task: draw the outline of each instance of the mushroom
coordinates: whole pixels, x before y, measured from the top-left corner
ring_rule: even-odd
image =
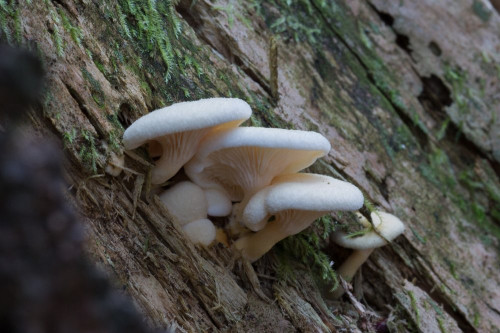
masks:
[[[200,244],[207,246],[211,244],[216,238],[217,231],[214,225],[210,220],[205,218],[206,219],[200,219],[189,223],[183,226],[182,228],[184,232],[193,243]]]
[[[330,149],[330,142],[320,134],[313,132],[272,128],[241,127],[238,128],[215,132],[207,136],[200,146],[198,151],[191,161],[183,168],[190,179],[205,189],[217,189],[227,194],[231,201],[241,201],[238,211],[242,211],[252,195],[262,188],[270,184],[274,177],[283,174],[294,173],[311,165],[318,158],[328,153]],[[240,213],[236,212],[234,221],[240,219]]]
[[[228,216],[231,212],[232,207],[232,203],[226,193],[221,191],[217,189],[205,189],[205,194],[208,206],[208,215],[218,217]]]
[[[318,218],[334,210],[356,210],[362,207],[364,199],[360,190],[350,183],[322,175],[302,173],[280,176],[269,186],[256,193],[248,203],[243,212],[243,222],[247,228],[258,231],[242,237],[235,242],[236,249],[240,250],[243,256],[251,261],[255,261],[268,251],[278,242],[287,237],[298,233],[304,230]]]
[[[158,184],[163,183],[177,173],[185,163],[189,161],[195,153],[202,138],[212,130],[232,128],[236,127],[251,116],[251,110],[248,104],[240,99],[232,98],[213,98],[194,101],[178,103],[152,112],[135,121],[123,134],[123,143],[126,150],[134,149],[148,142],[157,142],[152,145],[152,152],[158,151],[158,143],[161,147],[161,156],[152,172],[152,184]]]
[[[354,249],[354,251],[337,270],[337,273],[348,282],[350,282],[359,268],[368,258],[375,248],[386,245],[398,236],[404,231],[404,224],[395,216],[391,214],[379,211],[375,211],[370,214],[373,225],[363,216],[358,213],[358,219],[362,225],[368,228],[368,232],[361,236],[357,237],[351,237],[343,232],[335,232],[333,235],[334,242],[343,247]],[[345,292],[340,285],[333,294],[333,298],[339,298]]]
[[[204,191],[197,185],[188,181],[184,181],[178,183],[167,190],[160,195],[160,199],[171,215],[178,221],[181,226],[196,220],[207,218],[207,204]]]
[[[205,245],[209,245],[216,237],[216,231],[215,227],[211,221],[207,219],[207,203],[204,191],[200,187],[193,183],[188,181],[183,181],[171,187],[160,195],[160,199],[170,213],[180,225],[187,236],[191,241]]]

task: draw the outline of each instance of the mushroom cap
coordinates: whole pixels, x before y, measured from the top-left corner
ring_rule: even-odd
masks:
[[[228,216],[231,212],[232,208],[232,203],[226,193],[216,189],[206,189],[205,194],[208,206],[208,215],[218,217]]]
[[[275,213],[282,210],[291,209],[314,211],[356,210],[362,207],[364,200],[363,194],[357,187],[350,183],[324,175],[305,173],[280,176],[273,181],[274,185],[267,196],[266,205],[270,213]]]
[[[228,127],[236,127],[251,116],[251,108],[245,101],[235,98],[211,98],[178,103],[172,105],[152,112],[138,119],[124,132],[123,139],[123,144],[127,150],[135,149],[150,140],[169,134],[206,128],[228,123]]]
[[[375,211],[370,214],[374,226],[377,231],[383,237],[381,237],[373,230],[364,235],[357,237],[349,238],[347,234],[343,232],[336,232],[333,236],[336,243],[342,247],[360,250],[372,249],[386,245],[387,241],[391,241],[404,232],[404,225],[400,219],[391,214],[379,211]],[[360,222],[364,225],[369,224],[366,218],[362,217]]]
[[[249,146],[267,148],[313,151],[321,151],[323,156],[330,151],[331,146],[328,140],[323,136],[317,132],[276,128],[250,127],[241,127],[219,132],[213,135],[200,146],[197,156],[201,158],[208,156],[212,152],[226,148],[242,147]]]
[[[250,229],[254,231],[262,229],[266,223],[267,217],[278,213],[282,211],[289,210],[315,212],[327,212],[337,210],[356,210],[362,207],[364,200],[363,195],[357,187],[347,182],[332,178],[328,176],[306,173],[299,173],[280,176],[275,178],[272,185],[265,188],[255,194],[250,200],[244,210],[243,215],[243,222]]]
[[[205,218],[193,221],[183,226],[183,230],[186,235],[193,243],[200,244],[207,246],[211,244],[215,240],[217,231],[213,223],[208,219]]]
[[[197,185],[188,181],[183,181],[171,187],[160,195],[160,199],[171,215],[177,219],[181,226],[196,220],[207,218],[207,203],[204,191]]]
[[[318,158],[328,153],[331,147],[329,141],[319,133],[313,132],[272,128],[241,127],[223,131],[217,131],[206,137],[199,147],[198,151],[191,161],[185,165],[185,172],[193,181],[205,188],[217,188],[227,192],[233,201],[240,201],[247,191],[258,189],[268,185],[276,175],[293,173],[309,166]]]

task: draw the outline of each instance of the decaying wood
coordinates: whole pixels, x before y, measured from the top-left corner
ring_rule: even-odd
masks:
[[[68,194],[84,219],[89,256],[129,295],[152,326],[164,328],[175,322],[180,332],[234,331],[283,332],[330,332],[375,327],[378,319],[366,318],[367,326],[360,326],[360,314],[350,304],[368,306],[393,330],[492,332],[500,328],[499,225],[499,80],[500,16],[486,0],[446,1],[326,1],[181,1],[162,19],[171,25],[173,15],[182,29],[177,35],[168,29],[174,59],[171,76],[156,42],[146,45],[137,27],[141,23],[125,11],[131,2],[142,9],[140,1],[9,1],[12,12],[1,12],[7,19],[9,31],[18,31],[20,43],[39,52],[47,69],[47,93],[43,103],[31,114],[30,131],[59,140],[66,156],[66,172],[70,187]],[[148,182],[151,162],[145,149],[125,153],[125,170],[116,178],[102,173],[111,149],[123,150],[120,140],[124,126],[152,110],[174,102],[213,96],[233,96],[246,99],[254,109],[253,125],[316,130],[331,141],[333,150],[310,170],[348,180],[358,186],[373,204],[398,216],[407,224],[406,232],[391,245],[375,251],[363,268],[363,299],[345,298],[337,303],[324,299],[319,276],[295,259],[296,280],[283,280],[276,274],[278,256],[268,255],[251,266],[238,264],[231,248],[218,244],[206,250],[189,243],[163,206]],[[326,240],[323,247],[337,268],[346,254]],[[276,39],[276,68],[269,64],[271,38]],[[167,9],[169,1],[150,2]],[[347,222],[346,218],[336,214],[337,223]],[[8,38],[3,27],[0,39]],[[433,28],[438,20],[442,29]]]

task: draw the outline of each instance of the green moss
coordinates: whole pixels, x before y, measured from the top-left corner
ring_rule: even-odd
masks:
[[[2,7],[0,5],[0,25],[1,33],[0,37],[5,38],[5,39],[8,43],[12,45],[13,41],[11,29],[9,26],[8,22],[9,12]]]
[[[297,42],[301,42],[305,41],[311,44],[316,44],[321,30],[318,20],[310,20],[310,16],[314,14],[314,9],[311,1],[307,0],[292,1],[286,0],[272,0],[270,1],[254,1],[254,7],[264,18],[266,23],[274,34],[280,35],[286,40]],[[279,9],[279,14],[273,11],[269,11],[263,8],[264,4],[271,5]]]
[[[417,304],[417,300],[413,292],[414,291],[407,291],[407,295],[408,294],[410,298],[411,306],[415,315],[415,320],[418,327],[420,320],[420,316],[419,309]]]
[[[482,107],[476,102],[474,102],[475,99],[473,90],[468,83],[468,73],[458,67],[454,67],[449,64],[445,64],[444,69],[445,74],[444,76],[447,82],[451,85],[452,89],[452,96],[457,108],[460,115],[464,115],[467,114],[471,105],[475,105],[475,107]]]
[[[96,59],[95,61],[94,59],[94,63],[101,73],[106,77],[109,75],[106,70],[103,64]]]
[[[78,46],[83,48],[82,43],[82,38],[83,36],[81,30],[77,27],[73,26],[71,22],[62,9],[58,9],[58,12],[62,20],[62,24],[64,28],[70,35],[72,39]]]
[[[366,32],[366,29],[360,25],[359,28],[359,32],[360,38],[362,42],[365,46],[366,48],[371,49],[373,48],[373,44]]]
[[[449,117],[444,120],[436,134],[436,139],[439,141],[444,138],[447,129],[451,119]]]
[[[259,126],[267,127],[286,128],[293,128],[293,125],[285,122],[275,113],[270,101],[262,96],[258,95],[251,91],[247,91],[250,97],[250,104],[254,112],[254,123],[258,119]],[[238,92],[243,95],[243,92]]]
[[[447,331],[444,325],[444,321],[443,321],[442,317],[436,317],[437,323],[438,321],[438,326],[440,330],[441,333],[447,333]]]
[[[477,16],[484,22],[488,22],[492,14],[492,12],[487,8],[484,5],[481,1],[475,0],[474,1],[472,7],[473,13]]]
[[[105,102],[106,98],[99,81],[98,81],[93,77],[91,73],[86,70],[86,68],[82,67],[81,70],[83,77],[90,85],[91,95],[93,99],[100,108],[104,108],[105,106]]]
[[[444,152],[436,148],[430,155],[428,159],[428,163],[422,163],[419,168],[423,176],[441,190],[443,194],[449,197],[463,213],[467,220],[479,227],[484,233],[478,235],[481,240],[486,244],[492,244],[490,237],[500,237],[500,227],[492,221],[493,219],[500,220],[500,213],[495,208],[500,202],[500,191],[497,187],[495,182],[491,181],[489,177],[496,177],[486,173],[481,177],[477,175],[474,168],[464,169],[455,177],[450,163]],[[488,199],[488,207],[485,207],[486,199]],[[459,224],[459,229],[464,227]]]
[[[120,0],[115,9],[122,29],[122,34],[128,38],[138,41],[142,52],[154,56],[160,57],[166,67],[164,79],[168,84],[173,77],[178,75],[177,57],[174,51],[174,44],[179,38],[182,28],[181,22],[178,18],[172,1],[162,0],[149,0],[145,1],[129,0]]]
[[[331,261],[327,255],[320,250],[320,242],[321,238],[326,239],[334,229],[334,223],[332,217],[326,216],[319,219],[315,223],[319,230],[317,234],[310,228],[296,235],[289,237],[278,243],[275,250],[278,256],[278,268],[277,273],[282,274],[285,278],[289,278],[292,274],[289,274],[291,258],[295,261],[298,261],[308,267],[325,283],[333,290],[337,288],[339,283],[337,276],[331,265]]]
[[[51,16],[54,23],[52,26],[52,36],[55,46],[56,50],[56,54],[60,57],[64,56],[64,43],[59,26],[61,24],[61,20],[58,14],[54,9],[50,8],[49,9]]]
[[[11,45],[18,45],[22,44],[22,20],[18,6],[17,1],[12,1],[0,0],[0,38],[4,38]]]
[[[126,21],[126,17],[123,13],[120,6],[117,3],[115,7],[115,8],[117,12],[119,21],[122,28],[122,31],[125,36],[129,39],[132,39],[132,35],[128,26],[127,19]]]
[[[96,141],[92,133],[86,130],[82,130],[80,133],[83,140],[82,141],[79,152],[79,156],[83,164],[91,170],[93,174],[97,173],[97,163],[99,156],[96,146]]]
[[[77,136],[77,132],[76,128],[72,128],[71,130],[63,133],[63,142],[65,147],[68,147],[73,145]]]
[[[121,138],[123,134],[123,129],[120,124],[120,129],[114,129],[108,133],[108,137],[107,139],[108,145],[111,149],[111,150],[115,152],[119,152],[121,149]]]
[[[449,271],[454,278],[458,280],[459,278],[458,274],[456,270],[456,264],[452,260],[448,258],[444,258],[445,263],[448,265],[449,269]]]
[[[480,319],[481,318],[479,313],[477,312],[474,313],[473,321],[473,325],[476,327],[480,326],[479,325]]]
[[[452,167],[448,157],[444,151],[436,147],[434,147],[431,154],[428,155],[427,163],[422,163],[419,168],[423,176],[432,183],[439,188],[445,193],[448,193],[453,191],[457,183],[454,171]]]

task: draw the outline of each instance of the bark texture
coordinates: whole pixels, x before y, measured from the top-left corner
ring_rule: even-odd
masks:
[[[31,133],[57,139],[65,153],[69,197],[83,216],[89,254],[132,299],[154,328],[163,328],[176,321],[180,331],[285,332],[315,332],[377,330],[435,332],[496,332],[500,326],[500,225],[500,187],[499,183],[500,119],[500,16],[487,0],[363,1],[282,0],[264,1],[199,1],[78,0],[0,1],[0,39],[32,49],[42,58],[49,77],[44,101],[31,112],[27,121]],[[154,195],[149,192],[148,175],[152,162],[144,149],[125,154],[126,170],[116,178],[103,173],[112,156],[124,153],[120,140],[124,127],[151,110],[176,102],[214,96],[238,97],[247,100],[255,112],[248,125],[316,130],[328,138],[334,149],[309,170],[348,180],[358,186],[372,203],[398,216],[407,226],[405,233],[392,244],[374,252],[354,282],[354,292],[339,301],[330,301],[315,267],[316,258],[309,250],[281,246],[253,265],[237,259],[232,250],[220,244],[208,249],[193,246],[183,235]],[[308,231],[309,238],[317,240],[336,268],[349,253]],[[348,223],[350,215],[333,215],[336,223]],[[294,273],[285,274],[282,269],[291,267]],[[314,232],[324,231],[319,223]]]

